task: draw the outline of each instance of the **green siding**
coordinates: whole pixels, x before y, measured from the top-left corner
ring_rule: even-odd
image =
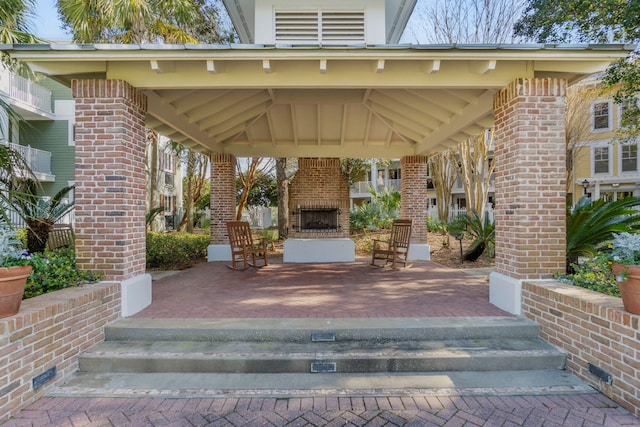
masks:
[[[51,152],[51,168],[52,174],[56,177],[54,183],[42,183],[43,189],[46,195],[53,195],[63,188],[68,185],[68,181],[75,181],[75,146],[68,146],[68,121],[61,121],[36,121],[30,122],[20,128],[20,141],[21,145],[29,145],[34,148]]]
[[[49,78],[45,78],[37,82],[42,86],[52,91],[52,102],[56,100],[71,100],[73,99],[70,88],[64,85]]]

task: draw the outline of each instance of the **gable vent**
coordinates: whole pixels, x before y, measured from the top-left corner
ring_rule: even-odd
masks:
[[[342,11],[337,12],[333,11],[299,11],[295,12],[275,11],[275,35],[277,43],[304,44],[314,43],[321,44],[361,44],[365,42],[365,19],[363,11],[346,12]]]
[[[365,21],[363,12],[322,12],[322,43],[364,43],[365,39]]]
[[[292,43],[317,42],[319,38],[319,21],[317,12],[279,12],[277,11],[275,15],[275,26],[276,42],[288,42]]]

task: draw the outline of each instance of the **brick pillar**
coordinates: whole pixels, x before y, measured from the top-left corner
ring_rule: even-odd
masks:
[[[566,159],[565,140],[566,80],[548,78],[544,79],[518,79],[495,95],[494,102],[495,124],[495,209],[496,239],[496,277],[492,276],[491,300],[495,304],[515,287],[517,292],[509,297],[513,306],[513,310],[506,306],[501,307],[518,314],[520,309],[519,287],[522,279],[538,279],[551,278],[554,272],[565,271],[566,233]]]
[[[407,219],[413,219],[411,243],[409,258],[413,260],[428,260],[430,257],[427,242],[427,217],[428,201],[427,194],[428,160],[428,156],[406,156],[401,159],[401,217]]]
[[[214,245],[221,245],[228,246],[229,243],[226,228],[226,223],[230,221],[235,221],[236,215],[236,197],[235,176],[236,160],[233,155],[225,154],[216,154],[211,156],[210,180],[211,180],[211,218],[210,229],[211,243]]]
[[[146,96],[123,80],[73,80],[72,93],[76,101],[76,127],[75,131],[76,155],[75,172],[76,188],[75,195],[76,217],[76,257],[79,268],[102,272],[105,280],[123,280],[138,276],[145,272],[145,197],[146,193],[145,176],[145,150],[146,132],[145,128]]]

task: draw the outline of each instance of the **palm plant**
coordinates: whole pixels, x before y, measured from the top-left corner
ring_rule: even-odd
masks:
[[[579,256],[593,257],[611,241],[614,233],[631,232],[636,232],[640,230],[640,213],[635,207],[640,205],[640,197],[631,197],[615,201],[606,201],[602,199],[591,202],[589,197],[582,197],[572,210],[568,205],[567,220],[567,244],[566,248],[567,268],[569,269],[571,264],[576,264]]]
[[[488,259],[493,257],[495,252],[495,224],[490,220],[488,215],[485,215],[483,220],[480,216],[477,211],[472,209],[470,213],[458,217],[450,222],[448,229],[450,233],[454,235],[462,233],[470,236],[473,240],[467,249],[464,254],[464,260],[469,261],[475,261],[485,252]]]
[[[50,199],[39,196],[36,191],[37,185],[33,180],[27,180],[24,187],[26,191],[22,192],[14,197],[14,205],[19,216],[24,220],[27,227],[27,247],[30,253],[36,253],[44,251],[49,234],[53,227],[53,224],[62,218],[73,209],[74,204],[65,201],[65,197],[73,190],[74,186],[68,186],[63,188]]]

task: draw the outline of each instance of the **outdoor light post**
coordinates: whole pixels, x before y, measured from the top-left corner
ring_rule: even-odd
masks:
[[[583,190],[583,195],[586,196],[587,196],[587,190],[589,185],[589,181],[586,179],[585,178],[582,182]]]

